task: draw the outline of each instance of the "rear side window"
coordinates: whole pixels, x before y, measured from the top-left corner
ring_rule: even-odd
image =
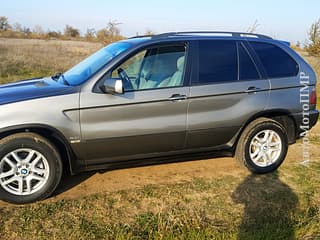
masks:
[[[239,43],[238,45],[239,61],[239,80],[253,80],[258,79],[261,77],[260,76],[253,61],[252,60],[247,51],[243,46],[243,45]]]
[[[207,40],[209,41],[203,40],[205,41],[199,41],[199,69],[198,82],[192,83],[195,85],[209,84],[230,81],[237,81],[238,79],[237,49],[236,41],[221,41],[217,40],[213,41]]]
[[[251,44],[261,61],[269,78],[277,78],[295,76],[297,75],[299,69],[298,64],[294,61],[292,57],[288,55],[285,51],[278,47],[272,44],[256,42],[251,42]]]

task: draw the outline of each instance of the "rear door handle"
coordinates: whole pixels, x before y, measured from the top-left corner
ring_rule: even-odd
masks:
[[[185,95],[178,94],[174,94],[168,99],[171,101],[180,101],[188,99],[187,98],[187,96]]]
[[[250,86],[250,88],[249,86],[245,92],[246,93],[253,93],[258,91],[262,89],[259,88],[254,86]]]

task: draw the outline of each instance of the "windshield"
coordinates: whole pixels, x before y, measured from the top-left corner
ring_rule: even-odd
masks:
[[[132,44],[125,42],[118,42],[109,45],[101,49],[78,64],[73,67],[63,74],[64,79],[71,85],[77,85],[81,84],[87,80],[96,73],[104,66],[108,63],[114,58],[129,48]],[[62,80],[60,76],[59,81]]]

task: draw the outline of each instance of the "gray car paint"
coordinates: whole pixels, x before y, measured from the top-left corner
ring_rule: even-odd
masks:
[[[82,91],[80,99],[80,118],[82,130],[82,139],[87,145],[86,149],[87,159],[105,158],[107,160],[112,157],[157,152],[164,152],[172,150],[179,150],[183,149],[185,140],[187,113],[187,101],[172,101],[168,98],[175,94],[188,95],[189,87],[182,87],[180,88],[173,88],[128,92],[122,95],[101,94],[90,91]]]
[[[201,86],[195,86],[191,87],[190,99],[188,111],[188,134],[187,147],[189,148],[206,147],[224,145],[228,144],[236,134],[241,127],[245,124],[248,119],[248,116],[252,116],[259,112],[264,110],[267,104],[269,93],[269,89],[270,85],[268,80],[258,80],[254,81],[242,81],[230,83],[225,83]],[[246,91],[253,86],[259,89],[258,91],[247,93]]]
[[[78,109],[79,107],[79,92],[74,92],[74,93],[62,95],[37,98],[28,100],[20,101],[3,105],[0,106],[0,129],[2,130],[2,134],[6,129],[10,128],[10,130],[14,129],[29,128],[29,126],[40,126],[44,128],[48,127],[54,129],[63,135],[67,141],[71,142],[75,138],[80,138],[80,125]],[[82,159],[80,155],[78,159]]]

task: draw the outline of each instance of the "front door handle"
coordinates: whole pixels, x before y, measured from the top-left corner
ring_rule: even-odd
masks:
[[[187,96],[185,95],[178,94],[174,94],[168,99],[171,101],[177,101],[186,100],[187,98]]]
[[[259,88],[254,86],[250,86],[250,88],[249,86],[245,92],[246,93],[253,93],[258,91],[262,89]]]

